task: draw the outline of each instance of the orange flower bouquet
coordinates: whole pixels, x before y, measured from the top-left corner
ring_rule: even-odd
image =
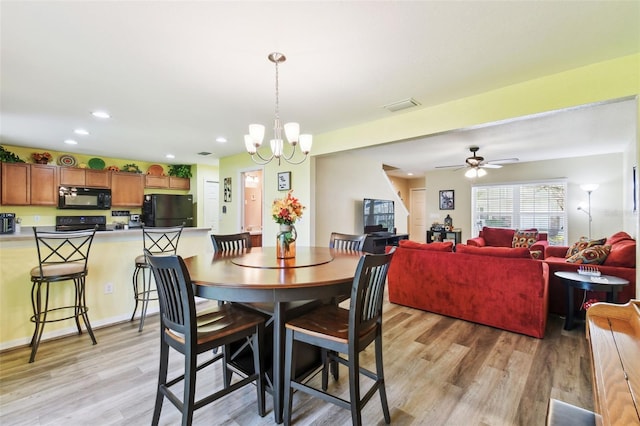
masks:
[[[48,164],[52,159],[53,158],[51,154],[47,152],[42,152],[44,153],[32,153],[32,155],[31,156],[35,163],[42,164]]]

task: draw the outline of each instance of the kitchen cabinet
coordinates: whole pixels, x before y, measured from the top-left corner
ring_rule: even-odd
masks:
[[[145,180],[145,175],[135,173],[119,172],[112,172],[111,177],[112,207],[141,207],[143,203]]]
[[[66,167],[59,167],[59,184],[69,186],[81,186],[101,188],[110,188],[110,180],[111,175],[109,171]]]
[[[190,190],[190,179],[186,178],[182,178],[173,176],[163,176],[145,175],[145,188],[173,189]]]
[[[1,203],[4,205],[26,205],[57,206],[57,167],[53,165],[48,165],[21,163],[2,163],[2,186]]]
[[[31,186],[30,181],[30,164],[24,163],[2,163],[1,178],[1,205],[30,205],[30,190]]]
[[[190,188],[190,179],[188,178],[182,178],[173,176],[169,176],[169,188],[172,189],[178,189],[189,190]]]
[[[54,165],[31,164],[30,173],[31,173],[30,202],[31,205],[49,206],[57,206],[58,197],[57,176],[58,167]]]

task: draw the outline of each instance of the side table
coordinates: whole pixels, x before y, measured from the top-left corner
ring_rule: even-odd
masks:
[[[579,274],[576,272],[558,271],[553,274],[560,278],[565,285],[567,290],[566,297],[566,315],[564,329],[569,330],[574,329],[574,288],[592,291],[602,291],[606,292],[606,301],[609,303],[617,303],[617,294],[623,287],[629,284],[629,281],[625,279],[608,275],[594,276]]]

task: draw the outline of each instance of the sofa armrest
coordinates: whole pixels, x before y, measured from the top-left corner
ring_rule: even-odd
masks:
[[[549,257],[553,257],[564,258],[569,248],[570,247],[564,246],[546,246],[544,256],[545,258]]]
[[[467,240],[467,245],[471,246],[482,247],[486,246],[486,243],[484,238],[482,237],[476,237]]]
[[[547,249],[549,246],[549,244],[547,240],[538,240],[537,242],[532,245],[529,249],[531,251],[540,251],[542,254],[543,259],[546,255]]]

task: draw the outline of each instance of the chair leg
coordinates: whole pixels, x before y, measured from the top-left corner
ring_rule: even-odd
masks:
[[[197,354],[193,352],[191,348],[187,348],[185,355],[184,389],[182,419],[182,426],[190,426],[192,423],[192,419],[194,410],[195,400],[196,375],[197,371]]]
[[[80,306],[81,312],[80,312],[86,327],[87,331],[91,338],[94,345],[98,343],[94,335],[88,316],[86,301],[86,288],[85,284],[86,277],[82,277],[76,280],[76,288],[78,292],[78,306]],[[75,320],[78,320],[77,316]]]
[[[258,412],[261,417],[264,417],[266,413],[265,406],[265,390],[264,367],[263,360],[261,354],[264,348],[264,324],[262,323],[256,327],[256,331],[252,339],[253,344],[254,364],[254,370],[258,376],[256,380]]]
[[[326,391],[328,388],[328,382],[329,370],[331,367],[331,359],[329,355],[329,351],[325,349],[321,349],[322,365],[322,373],[321,380],[322,384],[321,385],[323,391]]]
[[[359,353],[355,350],[349,352],[349,380],[350,400],[350,404],[352,419],[352,424],[356,426],[361,426],[361,401],[360,396],[359,373],[360,369],[359,364]]]
[[[152,274],[149,270],[149,275],[147,280],[146,277],[145,268],[142,268],[143,280],[142,303],[140,320],[139,327],[139,332],[142,332],[144,326],[144,322],[146,317],[150,294],[151,282]]]
[[[285,356],[284,377],[284,381],[283,385],[284,389],[284,397],[283,406],[284,410],[283,417],[283,422],[285,426],[291,425],[292,408],[293,390],[291,386],[292,379],[294,375],[296,360],[296,346],[292,336],[294,332],[290,329],[286,329],[285,342]]]
[[[132,280],[133,285],[134,297],[135,304],[134,308],[130,321],[133,321],[135,317],[135,314],[137,310],[139,300],[138,279],[139,273],[141,268],[137,265],[136,266],[133,273]]]
[[[231,362],[231,348],[229,345],[225,345],[222,347],[223,359],[223,379],[224,387],[227,388],[231,385],[233,371],[226,366]],[[214,353],[215,356],[215,350]]]
[[[163,403],[164,395],[160,388],[165,385],[167,382],[168,360],[169,356],[169,346],[163,341],[161,336],[160,364],[159,370],[157,390],[153,416],[152,421],[152,426],[156,426],[158,425]]]
[[[386,424],[390,424],[390,415],[387,401],[387,397],[386,393],[384,376],[383,359],[383,353],[382,336],[378,335],[375,341],[376,372],[378,378],[379,384],[379,390],[382,408]]]
[[[34,283],[32,291],[32,302],[34,309],[34,322],[35,326],[34,335],[32,336],[31,347],[32,348],[29,363],[34,363],[36,355],[43,332],[47,314],[48,307],[49,287],[49,283],[39,281]],[[44,311],[42,307],[41,286],[45,285],[45,294]]]

